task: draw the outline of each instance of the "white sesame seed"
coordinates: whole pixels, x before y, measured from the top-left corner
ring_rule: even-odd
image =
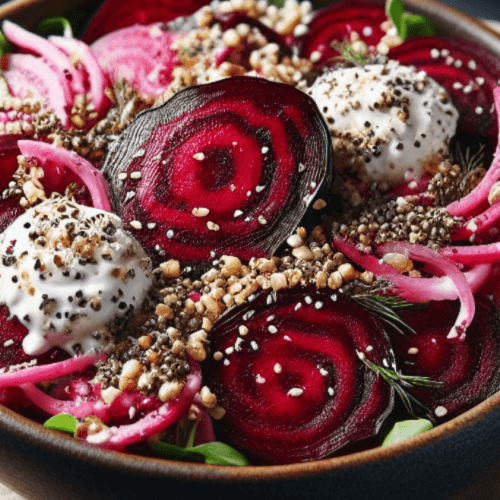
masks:
[[[252,217],[248,216],[243,220],[246,222],[250,222],[252,219]]]
[[[413,355],[419,354],[417,353],[419,352],[418,348],[414,347],[408,349],[408,354]]]
[[[433,48],[432,50],[431,48],[430,54],[432,59],[436,59],[439,58],[440,54],[439,50],[435,48]]]
[[[142,229],[142,223],[140,221],[134,220],[132,221],[130,221],[130,226],[134,229],[138,230]]]
[[[245,325],[240,325],[238,329],[240,335],[242,336],[246,336],[248,334],[249,330]]]
[[[310,56],[310,61],[314,63],[318,61],[321,57],[321,52],[317,51],[313,51]]]
[[[316,189],[317,185],[317,183],[315,182],[311,182],[310,185],[311,189]]]
[[[298,170],[299,172],[303,172],[306,168],[306,167],[303,163],[299,163],[299,167]]]
[[[261,384],[265,383],[266,381],[266,379],[259,374],[257,374],[256,379],[256,383]]]
[[[455,59],[454,66],[457,68],[461,68],[463,64],[462,61],[457,59],[456,61]]]
[[[244,213],[240,210],[236,210],[234,213],[234,216],[235,218],[243,214]]]
[[[238,337],[235,342],[234,347],[235,351],[240,352],[242,349],[240,344],[244,342],[243,339],[240,337]]]
[[[334,395],[334,389],[332,387],[328,387],[328,389],[327,390],[329,395],[332,396]]]
[[[445,60],[445,64],[449,66],[453,64],[455,60],[454,59],[452,56],[447,56]]]
[[[268,224],[267,223],[267,221],[265,217],[261,215],[258,218],[258,222],[262,225]]]
[[[447,415],[448,411],[444,406],[439,406],[435,408],[434,412],[437,417],[443,417]]]
[[[5,341],[3,345],[5,346],[3,347],[8,347],[13,344],[14,344],[14,340],[12,339],[8,339],[10,340]]]
[[[363,36],[368,37],[372,35],[373,34],[373,30],[371,26],[365,26],[362,31]]]
[[[267,317],[266,321],[269,322],[274,320],[276,318],[274,317],[276,316],[272,315],[268,317]]]
[[[253,350],[256,351],[258,350],[258,346],[257,342],[253,341],[250,342],[252,343],[250,343]]]
[[[311,297],[310,296],[306,296],[305,299],[306,304],[310,305],[313,302]]]
[[[234,140],[232,143],[233,146],[236,146],[237,144],[236,140],[235,142]]]
[[[274,372],[277,373],[281,373],[282,369],[282,366],[278,363],[277,362],[274,366]]]
[[[133,171],[135,172],[131,172],[130,177],[133,180],[137,180],[141,179],[142,175],[140,171]]]
[[[270,325],[268,328],[268,331],[272,334],[278,333],[277,332],[278,330],[277,329],[274,325]]]
[[[230,361],[228,359],[224,359],[223,365],[224,364],[226,366],[230,365]]]
[[[233,193],[236,189],[236,186],[233,184],[230,185],[230,189]]]
[[[294,29],[293,34],[295,37],[299,37],[304,35],[307,34],[308,30],[308,27],[303,24],[298,24]]]
[[[485,83],[485,79],[482,77],[477,77],[476,80],[477,84],[481,86],[482,85]]]
[[[463,90],[464,94],[468,94],[471,93],[473,89],[471,85],[468,85],[463,88]]]
[[[295,311],[297,311],[301,308],[302,304],[300,302],[296,304],[294,308]]]
[[[445,49],[441,50],[441,56],[443,57],[445,57],[449,56],[450,53],[448,49]]]
[[[290,247],[295,248],[299,247],[303,244],[303,240],[302,239],[299,235],[295,234],[293,234],[287,239],[287,243]]]
[[[263,185],[259,185],[257,186],[256,186],[255,190],[258,194],[259,193],[265,189],[265,186]]]
[[[294,397],[297,397],[302,395],[304,391],[304,389],[298,387],[294,387],[288,391],[287,395]]]
[[[127,177],[127,173],[125,172],[120,172],[118,175],[118,179],[121,180],[125,180]]]
[[[196,207],[192,209],[192,214],[197,217],[204,217],[208,215],[209,214],[209,210],[208,208],[200,207]]]
[[[205,159],[205,155],[201,152],[200,152],[193,155],[193,158],[199,161],[203,161]]]
[[[324,377],[328,375],[329,371],[323,368],[320,368],[319,371],[321,375],[322,376]]]
[[[372,352],[373,350],[373,346],[370,345],[366,347],[366,352]]]
[[[171,229],[166,232],[167,239],[168,238],[170,239],[173,238],[174,234],[175,234],[173,230],[172,231]]]
[[[234,347],[231,346],[225,349],[225,353],[228,354],[228,355],[233,353],[234,351]]]
[[[330,297],[333,302],[336,302],[338,298],[339,297],[335,294]]]
[[[220,227],[219,225],[212,222],[213,221],[208,221],[206,224],[207,228],[212,231],[219,231]]]
[[[481,106],[477,106],[475,109],[475,113],[479,115],[483,113],[484,110],[483,109]]]
[[[147,223],[147,228],[149,229],[153,229],[155,228],[157,224],[155,223],[149,222],[151,223]]]
[[[473,70],[477,68],[477,64],[475,60],[470,60],[468,63],[468,68]]]
[[[288,335],[284,335],[283,339],[287,341],[291,341],[292,340]]]
[[[319,301],[318,300],[315,304],[315,308],[319,310],[323,305],[323,302]]]
[[[462,83],[458,82],[454,82],[452,86],[453,88],[458,90],[459,89],[463,88],[463,87]]]
[[[266,146],[263,146],[261,150],[263,154],[266,154],[269,150],[270,149]]]
[[[140,149],[131,157],[134,158],[138,158],[144,156],[145,152],[145,150],[144,149]]]

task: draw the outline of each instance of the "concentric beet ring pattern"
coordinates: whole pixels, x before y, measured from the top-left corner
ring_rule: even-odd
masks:
[[[284,292],[275,296],[262,294],[252,303],[236,308],[216,323],[210,337],[211,355],[204,367],[203,376],[226,412],[223,421],[227,438],[237,446],[270,463],[289,463],[323,458],[345,445],[374,435],[392,408],[393,400],[392,388],[380,377],[371,371],[359,360],[356,351],[365,353],[368,359],[378,364],[390,362],[392,354],[388,338],[377,319],[349,299],[310,289]]]
[[[183,90],[160,107],[142,112],[127,129],[110,152],[103,170],[111,179],[115,207],[127,226],[151,255],[177,259],[185,263],[198,263],[223,254],[235,255],[245,260],[255,257],[269,256],[298,224],[330,168],[331,155],[328,131],[314,101],[305,94],[289,86],[251,77],[239,77]]]
[[[458,302],[447,301],[433,302],[427,306],[401,310],[400,314],[404,321],[413,327],[417,335],[402,336],[388,331],[401,371],[407,375],[427,376],[444,384],[439,388],[407,388],[409,392],[432,411],[441,406],[442,414],[437,410],[437,416],[451,417],[469,409],[500,389],[500,368],[498,364],[500,345],[500,327],[498,310],[485,299],[476,303],[477,312],[464,341],[456,343],[446,338],[450,327],[455,320],[459,307]]]

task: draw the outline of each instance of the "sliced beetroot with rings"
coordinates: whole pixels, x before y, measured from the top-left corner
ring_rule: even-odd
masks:
[[[459,307],[458,301],[447,301],[433,302],[426,306],[400,310],[399,313],[405,322],[414,328],[416,335],[403,336],[388,331],[401,370],[405,375],[428,376],[434,380],[444,382],[441,388],[407,388],[407,391],[434,412],[435,416],[448,418],[463,412],[479,403],[500,389],[500,367],[498,363],[500,348],[500,327],[498,310],[484,298],[476,302],[476,314],[465,338],[462,342],[454,342],[447,339],[448,333],[455,320]]]
[[[210,334],[211,357],[204,365],[203,377],[226,413],[221,421],[226,437],[238,447],[251,453],[268,463],[291,463],[324,458],[345,445],[375,435],[393,407],[393,388],[360,361],[356,351],[365,353],[366,357],[376,364],[391,363],[392,352],[389,340],[379,320],[348,298],[323,291],[302,289],[279,292],[274,300],[273,294],[262,294],[253,302],[234,309],[216,323]]]
[[[127,227],[150,254],[194,264],[208,261],[216,254],[234,255],[246,260],[255,257],[269,256],[289,236],[303,216],[330,168],[331,146],[328,130],[313,99],[290,86],[250,77],[237,77],[184,90],[159,107],[142,112],[125,131],[112,149],[104,166],[104,172],[110,177],[115,207]]]
[[[387,18],[384,7],[380,3],[367,0],[344,0],[318,11],[309,26],[307,34],[297,39],[302,55],[307,58],[315,51],[320,52],[321,56],[318,63],[323,63],[340,53],[331,47],[332,42],[342,42],[351,40],[351,33],[355,32],[359,35],[359,39],[363,41],[369,46],[376,46],[385,34],[380,26]]]
[[[460,117],[457,132],[466,135],[480,136],[494,147],[498,138],[497,114],[494,108],[493,89],[500,83],[500,59],[488,49],[469,40],[434,36],[414,38],[406,41],[401,45],[390,50],[389,57],[398,60],[402,65],[414,66],[419,70],[424,71],[447,90],[460,113]]]

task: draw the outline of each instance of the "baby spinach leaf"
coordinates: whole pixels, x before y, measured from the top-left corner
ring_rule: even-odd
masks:
[[[205,463],[209,464],[224,465],[231,465],[238,466],[247,465],[250,463],[246,457],[232,447],[221,442],[211,442],[191,448],[191,450],[196,450],[196,452],[201,453],[205,458]]]
[[[381,446],[386,447],[392,444],[395,444],[425,432],[433,428],[433,424],[429,420],[423,419],[418,419],[416,420],[409,420],[397,422],[385,438]]]
[[[61,17],[52,17],[48,18],[42,19],[39,23],[37,27],[38,32],[44,35],[63,35],[67,37],[73,37],[73,31],[70,23],[67,18]]]
[[[397,30],[399,36],[404,40],[420,36],[427,36],[435,34],[434,26],[430,20],[424,16],[407,14],[405,5],[403,0],[387,0],[386,8],[386,12],[393,22]]]
[[[192,451],[192,448],[183,448],[176,445],[153,440],[149,440],[148,442],[153,452],[160,457],[175,460],[191,462],[204,462],[204,456],[196,452]]]
[[[65,414],[61,414],[55,415],[47,420],[44,424],[45,427],[49,429],[56,430],[73,434],[75,433],[78,422],[76,418],[69,414]]]

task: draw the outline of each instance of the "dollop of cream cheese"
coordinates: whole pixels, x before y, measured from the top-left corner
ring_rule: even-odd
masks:
[[[101,351],[107,339],[140,309],[152,284],[153,278],[151,261],[137,240],[123,228],[121,219],[114,214],[80,205],[64,197],[50,199],[28,210],[11,224],[0,236],[0,302],[8,307],[11,315],[16,316],[29,331],[23,341],[23,350],[30,355],[40,355],[57,345],[71,354]]]
[[[328,126],[332,138],[335,164],[339,170],[351,169],[365,182],[385,182],[390,186],[401,184],[405,179],[405,174],[410,170],[417,179],[425,170],[434,171],[448,152],[450,139],[455,135],[458,113],[445,89],[423,72],[411,67],[401,65],[396,61],[389,61],[384,64],[368,64],[364,66],[335,69],[330,69],[318,77],[306,92],[315,100]]]

